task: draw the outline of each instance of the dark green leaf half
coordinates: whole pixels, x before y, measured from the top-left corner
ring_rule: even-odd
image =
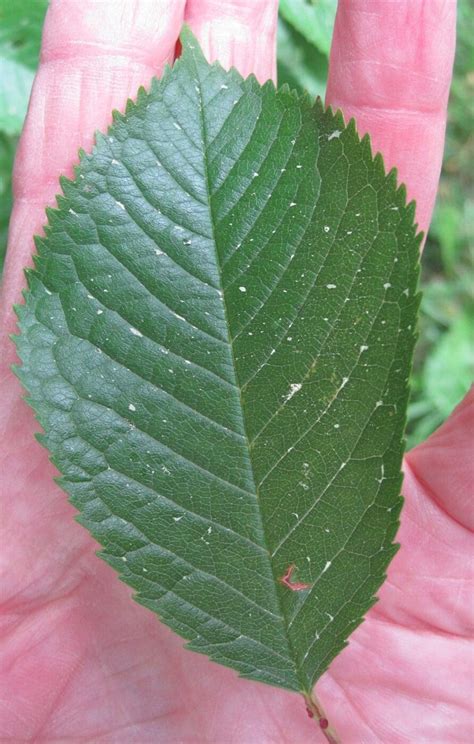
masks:
[[[83,523],[103,546],[101,554],[137,592],[135,596],[198,651],[254,680],[308,692],[371,606],[393,553],[400,508],[401,465],[408,378],[416,330],[418,240],[403,188],[397,190],[395,173],[385,174],[381,157],[372,157],[368,137],[360,141],[353,125],[308,99],[206,63],[193,37],[186,31],[182,58],[119,116],[106,136],[99,135],[92,155],[82,154],[74,181],[63,179],[57,210],[49,210],[45,238],[37,240],[36,270],[30,274],[25,306],[19,307],[21,378],[45,432],[44,440]]]

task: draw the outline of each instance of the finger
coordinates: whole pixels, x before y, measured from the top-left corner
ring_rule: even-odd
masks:
[[[407,454],[406,459],[413,476],[434,501],[455,520],[466,527],[474,530],[474,504],[473,500],[474,472],[474,463],[472,453],[474,438],[474,386],[462,402],[455,410],[446,423],[422,444]]]
[[[16,323],[10,306],[19,300],[19,293],[23,283],[23,267],[31,262],[32,235],[39,232],[44,221],[44,206],[53,203],[58,189],[58,177],[62,172],[71,175],[79,147],[90,148],[95,130],[104,128],[110,123],[112,108],[123,109],[127,98],[135,96],[139,85],[148,86],[152,76],[160,73],[165,63],[172,61],[177,37],[182,23],[185,0],[82,0],[53,0],[48,11],[44,28],[40,67],[34,83],[27,117],[17,154],[14,178],[14,207],[11,220],[9,244],[4,274],[1,324],[10,333]],[[10,349],[7,355],[10,362],[13,353]]]
[[[400,182],[406,182],[409,199],[417,200],[417,219],[420,229],[427,230],[433,209],[442,159],[448,99],[455,45],[456,0],[339,0],[330,60],[327,100],[334,108],[341,108],[346,118],[355,117],[360,133],[370,132],[374,151],[382,151],[387,169],[397,166]]]
[[[212,62],[218,59],[225,68],[236,67],[244,77],[253,72],[261,83],[269,79],[276,80],[276,35],[278,4],[277,0],[229,0],[225,3],[220,0],[187,0],[185,19],[199,40],[207,59]]]

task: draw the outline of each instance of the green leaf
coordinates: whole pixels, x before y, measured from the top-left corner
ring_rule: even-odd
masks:
[[[12,205],[12,198],[11,177],[16,146],[16,138],[7,136],[0,132],[0,276],[2,269],[6,251],[8,227]]]
[[[386,176],[380,155],[373,159],[367,136],[360,142],[353,121],[346,129],[341,116],[291,92],[207,64],[192,36],[185,31],[182,58],[115,120],[107,136],[99,135],[92,155],[83,154],[73,182],[63,178],[57,210],[49,210],[45,239],[37,239],[36,271],[30,272],[26,304],[18,309],[21,333],[17,343],[23,364],[19,374],[46,434],[42,437],[62,475],[60,482],[81,514],[80,520],[103,546],[101,555],[136,592],[137,601],[153,610],[194,649],[252,679],[307,693],[372,605],[392,555],[400,508],[401,463],[408,379],[415,333],[418,250],[413,205],[406,207],[404,187],[397,190],[394,171]]]
[[[460,208],[456,205],[447,201],[446,203],[440,203],[435,210],[430,228],[430,235],[439,241],[444,272],[449,275],[453,275],[463,247],[461,231],[462,221],[463,216]]]
[[[278,67],[278,80],[280,84],[287,84],[292,88],[298,89],[301,93],[305,90],[313,97],[319,96],[324,99],[326,89],[328,70],[328,63],[327,56],[319,51],[288,23],[280,17],[278,21],[277,59]]]
[[[283,18],[287,21],[314,46],[325,55],[329,56],[334,23],[337,7],[337,0],[280,0],[279,11]]]
[[[470,388],[474,374],[474,313],[471,303],[471,308],[467,309],[455,319],[450,328],[443,336],[426,361],[423,374],[425,394],[435,412],[439,413],[442,421],[448,417]]]
[[[8,0],[0,0],[0,129],[10,135],[19,134],[22,128],[39,53],[42,26],[47,6],[47,0],[23,0],[19,3]]]

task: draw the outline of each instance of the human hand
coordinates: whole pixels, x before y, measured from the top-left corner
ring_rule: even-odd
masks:
[[[4,664],[1,699],[9,701],[1,723],[3,741],[171,742],[258,744],[311,742],[319,736],[314,722],[307,719],[297,696],[238,678],[234,673],[182,649],[182,643],[148,611],[132,602],[129,591],[94,554],[97,545],[73,519],[74,511],[52,480],[56,473],[32,435],[38,428],[9,367],[15,352],[5,337],[2,341],[1,385],[3,548],[5,566],[0,641]],[[403,547],[392,562],[379,602],[316,688],[344,744],[420,742],[461,744],[473,738],[469,723],[470,662],[469,653],[469,529],[474,523],[469,507],[469,427],[473,421],[474,396],[470,396],[435,437],[406,456],[404,492],[407,500],[398,537]],[[19,300],[24,266],[30,263],[33,236],[44,222],[44,205],[54,202],[60,172],[71,175],[78,147],[91,146],[93,131],[107,126],[112,108],[118,108],[172,58],[183,17],[191,24],[207,55],[238,67],[244,75],[254,70],[261,81],[274,75],[275,2],[271,0],[187,0],[83,0],[54,0],[45,27],[42,58],[16,163],[15,198],[2,304],[5,330],[15,329],[11,305]],[[357,118],[360,130],[372,132],[373,149],[383,151],[387,167],[396,164],[411,196],[417,198],[420,227],[426,228],[431,213],[442,154],[446,106],[454,42],[454,2],[347,0],[339,5],[328,90],[329,101]]]

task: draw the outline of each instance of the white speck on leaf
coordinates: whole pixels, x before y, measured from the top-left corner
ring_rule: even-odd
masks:
[[[143,335],[140,331],[133,327],[130,327],[130,332],[134,335],[138,337],[143,337]]]
[[[285,398],[285,402],[289,401],[297,392],[301,389],[302,385],[301,383],[294,383],[290,385],[290,387],[289,391],[287,394]]]
[[[133,412],[136,411],[136,407],[131,402],[128,407],[129,410]]]

